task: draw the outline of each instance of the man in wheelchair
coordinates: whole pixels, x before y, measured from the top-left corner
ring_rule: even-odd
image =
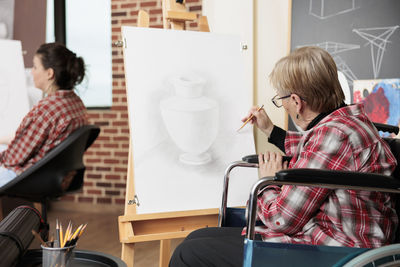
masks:
[[[251,122],[259,128],[268,137],[268,141],[274,144],[287,155],[292,157],[289,163],[283,162],[281,154],[270,152],[259,155],[259,165],[261,177],[274,176],[276,172],[289,168],[304,168],[364,172],[391,175],[397,164],[396,160],[385,141],[381,138],[372,122],[367,118],[362,104],[345,105],[343,92],[338,79],[336,65],[331,56],[323,49],[316,47],[301,47],[277,62],[270,76],[271,83],[278,92],[272,100],[276,107],[284,107],[293,121],[303,131],[299,132],[285,131],[273,124],[264,109],[260,109],[256,106],[252,107],[243,122],[253,115]],[[281,186],[270,185],[259,192],[257,204],[257,218],[263,225],[256,228],[256,238],[270,242],[371,248],[383,246],[391,243],[398,224],[398,220],[394,206],[394,201],[389,193],[287,185]],[[243,258],[243,243],[242,228],[231,227],[201,229],[193,232],[177,247],[170,261],[170,266],[242,266]]]

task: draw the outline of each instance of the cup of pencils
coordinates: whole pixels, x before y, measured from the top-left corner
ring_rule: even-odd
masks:
[[[81,225],[74,230],[71,221],[69,224],[64,234],[63,232],[61,223],[56,222],[56,231],[55,235],[54,240],[49,240],[48,242],[42,243],[42,267],[66,267],[71,266],[72,261],[74,257],[73,251],[76,246],[78,240],[81,235],[86,227],[86,225]]]
[[[41,245],[42,249],[42,266],[45,267],[66,267],[71,266],[71,262],[74,257],[73,252],[74,247],[75,249],[75,245],[68,246],[64,247],[52,247],[50,246],[50,242],[46,242],[46,246]]]

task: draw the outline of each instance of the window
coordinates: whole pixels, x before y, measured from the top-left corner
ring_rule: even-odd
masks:
[[[70,0],[65,1],[66,33],[66,46],[84,59],[86,66],[86,79],[76,88],[78,93],[87,107],[110,107],[112,103],[112,81],[111,20],[111,0]],[[54,42],[54,1],[47,1],[47,27],[46,42]]]

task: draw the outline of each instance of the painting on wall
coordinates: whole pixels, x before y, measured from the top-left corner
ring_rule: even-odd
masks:
[[[0,39],[12,39],[13,37],[14,14],[14,0],[0,0]]]
[[[363,102],[364,104],[365,110],[370,119],[374,122],[382,123],[391,125],[400,126],[400,79],[379,79],[375,80],[355,80],[353,84],[354,86],[354,92],[353,96],[354,102]],[[383,136],[388,136],[388,133],[382,133]]]
[[[218,208],[221,202],[223,178],[225,170],[231,162],[239,160],[244,156],[255,153],[253,132],[250,124],[239,131],[243,118],[252,104],[252,88],[245,88],[243,55],[246,51],[241,51],[240,38],[236,36],[199,32],[127,27],[123,27],[122,31],[125,45],[124,52],[131,144],[133,155],[135,193],[140,204],[137,208],[137,213],[149,213]],[[237,206],[246,204],[250,187],[258,178],[257,170],[243,168],[232,171],[228,204]]]
[[[28,95],[26,85],[25,72],[23,62],[21,42],[12,40],[0,40],[0,120],[1,124],[0,131],[0,136],[10,136],[14,134],[23,117],[28,113],[29,109]]]

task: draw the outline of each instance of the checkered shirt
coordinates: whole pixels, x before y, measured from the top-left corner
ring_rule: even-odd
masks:
[[[256,232],[261,234],[264,241],[288,243],[298,243],[320,245],[374,248],[389,244],[392,240],[399,220],[394,209],[394,202],[390,195],[386,193],[322,188],[286,185],[281,187],[275,186],[270,186],[258,196],[257,215],[264,225],[256,228]],[[285,150],[287,155],[293,156],[288,168],[308,168],[377,173],[390,175],[396,166],[397,162],[386,143],[379,136],[377,131],[366,115],[362,105],[351,105],[337,110],[325,117],[315,126],[303,134],[287,131],[285,141]]]
[[[37,162],[75,130],[83,125],[87,124],[87,116],[85,107],[80,98],[71,90],[59,90],[40,100],[24,118],[19,126],[13,139],[6,150],[0,153],[0,165],[19,174]]]

